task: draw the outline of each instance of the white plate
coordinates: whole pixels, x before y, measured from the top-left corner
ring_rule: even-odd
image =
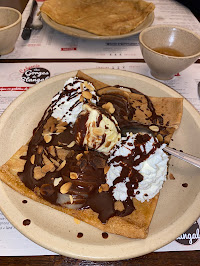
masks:
[[[156,210],[151,223],[148,237],[146,239],[136,240],[110,234],[107,239],[102,238],[102,232],[95,228],[82,222],[78,226],[72,217],[26,198],[12,190],[6,185],[0,182],[0,193],[1,197],[0,208],[11,223],[22,233],[27,237],[36,243],[48,249],[65,256],[88,260],[118,260],[131,258],[151,252],[165,245],[173,240],[189,228],[198,218],[200,214],[200,177],[200,169],[190,165],[176,158],[171,158],[170,163],[169,172],[173,174],[176,180],[166,180],[162,190]],[[0,147],[1,153],[0,164],[5,163],[14,153],[19,148],[28,140],[46,108],[49,104],[53,95],[63,87],[65,81],[70,77],[74,76],[77,72],[70,72],[52,78],[36,85],[17,98],[8,108],[0,119]],[[148,95],[174,97],[181,97],[178,93],[161,83],[141,75],[124,71],[104,69],[92,69],[90,70],[84,70],[85,73],[108,84],[113,85],[119,84],[140,90]],[[198,112],[193,108],[191,104],[184,99],[184,106],[182,122],[180,127],[174,135],[171,146],[189,153],[200,157],[200,144],[199,140],[200,126],[200,117]],[[23,220],[30,219],[32,223],[28,226],[23,226]],[[83,232],[83,238],[77,238],[77,232]],[[182,183],[188,183],[188,188],[183,188]],[[29,202],[26,204],[21,203],[25,198]]]
[[[57,23],[44,13],[41,13],[42,19],[51,27],[61,32],[72,36],[89,39],[94,40],[106,40],[119,39],[129,37],[133,35],[135,35],[139,33],[144,29],[148,27],[153,23],[154,19],[154,12],[153,12],[148,15],[148,16],[144,21],[143,23],[142,23],[132,31],[129,33],[121,35],[107,36],[102,36],[93,34],[86,31],[71,27],[62,25]]]

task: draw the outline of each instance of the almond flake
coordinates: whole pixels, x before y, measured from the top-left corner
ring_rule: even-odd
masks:
[[[35,155],[33,154],[30,159],[31,164],[34,164],[35,160]]]
[[[59,167],[60,165],[60,163],[54,159],[52,158],[51,157],[51,161],[55,166]]]
[[[65,166],[66,162],[66,160],[64,160],[57,169],[57,171],[59,171]]]
[[[107,102],[107,103],[102,105],[102,108],[106,109],[110,114],[111,112],[111,114],[115,112],[115,108],[114,108],[112,103],[111,102]]]
[[[45,135],[44,138],[45,142],[48,143],[52,140],[52,136],[49,135]]]
[[[103,190],[101,186],[100,186],[98,190],[98,191],[100,194]]]
[[[107,165],[104,167],[104,174],[107,174],[108,170],[109,172],[110,167],[111,166]]]
[[[83,91],[83,83],[81,83],[80,86],[81,91]]]
[[[84,101],[84,97],[81,95],[79,99],[80,102],[83,102]]]
[[[65,131],[62,129],[58,129],[57,128],[56,133],[61,133]]]
[[[67,127],[61,126],[56,126],[56,129],[59,130],[63,130],[63,132],[66,128]]]
[[[91,91],[94,91],[94,89],[87,81],[83,81],[85,82],[83,83],[85,87]]]
[[[58,149],[56,146],[58,158],[62,160],[62,161],[66,159],[67,155],[68,155],[73,151],[69,150],[66,150],[60,147]]]
[[[70,172],[70,178],[73,179],[77,179],[78,177],[77,173],[74,172]]]
[[[44,165],[41,169],[42,173],[46,173],[45,174],[53,169],[51,168],[54,168],[54,165],[52,164],[48,164]]]
[[[71,182],[66,182],[68,183],[63,184],[60,189],[60,193],[62,194],[66,194],[69,190],[71,188],[72,184]]]
[[[60,178],[56,178],[55,177],[54,182],[53,184],[55,188],[58,184],[59,184],[62,179],[62,177],[58,177]]]
[[[73,199],[72,195],[69,195],[71,205],[72,203],[73,205]]]
[[[71,148],[72,147],[75,145],[75,141],[72,141],[67,147]]]
[[[92,98],[92,94],[88,91],[83,91],[82,94],[83,97],[87,99],[91,99]]]
[[[108,110],[110,114],[113,114],[115,112],[115,108],[113,106],[112,108],[108,108],[110,109]]]
[[[54,146],[49,146],[48,150],[51,155],[55,157],[56,155]]]
[[[109,190],[109,186],[106,182],[105,184],[101,184],[102,191],[108,191]]]
[[[159,131],[159,127],[155,125],[151,125],[150,127],[149,125],[149,129],[155,132],[158,132]]]
[[[78,160],[80,160],[83,155],[83,153],[81,153],[77,155],[76,158]]]
[[[41,178],[45,176],[45,173],[43,173],[41,167],[40,166],[36,166],[34,169],[34,177],[36,180],[40,180]]]

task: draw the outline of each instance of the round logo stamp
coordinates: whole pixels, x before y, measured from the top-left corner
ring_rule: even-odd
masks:
[[[197,242],[200,238],[200,228],[198,222],[196,221],[188,230],[176,239],[177,242],[184,245],[191,245]]]
[[[35,68],[28,69],[23,73],[22,78],[22,79],[25,83],[32,84],[37,84],[49,78],[50,77],[50,73],[49,70],[45,69],[46,68],[37,67]]]

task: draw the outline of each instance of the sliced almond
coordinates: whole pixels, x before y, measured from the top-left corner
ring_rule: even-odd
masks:
[[[45,176],[45,173],[43,173],[41,167],[40,166],[36,166],[34,169],[34,177],[36,180],[40,180],[41,178]]]
[[[78,178],[78,174],[74,172],[70,172],[70,177],[73,181],[73,179],[77,179]]]
[[[64,130],[62,131],[66,130],[66,127],[62,126],[56,126],[56,129],[59,130]]]
[[[78,160],[80,160],[83,155],[83,153],[81,153],[77,155],[76,158]]]
[[[59,167],[60,165],[60,163],[54,159],[52,158],[51,157],[51,161],[55,166]]]
[[[57,150],[57,154],[59,158],[59,159],[63,160],[62,161],[66,159],[66,156],[67,158],[70,154],[70,153],[74,152],[70,150],[66,150],[64,149],[59,147],[58,150],[56,146],[56,148]]]
[[[81,83],[80,86],[81,91],[83,91],[83,83]]]
[[[103,190],[101,186],[100,186],[98,190],[98,191],[100,194]]]
[[[64,160],[57,169],[57,171],[60,171],[66,164],[66,160]]]
[[[54,187],[55,187],[59,184],[62,179],[62,177],[57,177],[59,178],[55,178],[53,183]]]
[[[94,91],[94,89],[87,81],[83,81],[85,82],[83,83],[85,87],[91,91]]]
[[[33,154],[30,159],[31,164],[34,164],[35,160],[35,155]]]
[[[105,132],[106,131],[102,128],[97,127],[99,128],[97,128],[96,126],[93,130],[93,133],[97,136],[102,136]]]
[[[110,102],[105,103],[107,104],[102,105],[102,108],[106,109],[110,114],[111,112],[111,114],[115,112],[115,109],[112,103]]]
[[[69,190],[71,188],[72,184],[71,182],[66,182],[68,183],[63,184],[60,189],[60,193],[62,194],[66,194]]]
[[[84,97],[81,95],[79,99],[80,102],[83,102],[84,101]]]
[[[110,167],[111,166],[107,165],[104,167],[104,174],[107,174],[108,170],[109,172]]]
[[[52,140],[52,136],[50,135],[45,135],[44,138],[45,142],[48,143]]]
[[[68,145],[67,147],[71,148],[72,147],[75,145],[75,141],[73,141],[69,144]]]
[[[57,128],[56,133],[63,133],[65,131],[62,129],[58,129]]]
[[[56,155],[55,151],[55,147],[53,146],[49,146],[48,149],[49,153],[53,156],[55,157]]]
[[[69,195],[70,203],[73,204],[73,199],[72,195]]]
[[[101,184],[102,191],[104,191],[105,192],[109,190],[109,186],[106,182],[105,184]]]
[[[54,168],[54,165],[52,164],[48,164],[44,165],[41,169],[42,173],[46,173],[45,174],[53,169],[51,168]]]
[[[118,211],[123,211],[124,209],[124,204],[120,201],[116,201],[114,204],[114,209]]]
[[[155,125],[151,125],[150,127],[149,125],[149,129],[155,132],[158,132],[159,131],[159,127]]]
[[[113,114],[115,112],[115,108],[113,106],[112,108],[108,108],[110,109],[108,110],[110,114]]]
[[[88,91],[83,91],[82,94],[83,97],[87,99],[91,99],[92,98],[92,94]]]

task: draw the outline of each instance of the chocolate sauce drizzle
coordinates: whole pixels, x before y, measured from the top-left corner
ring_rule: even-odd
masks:
[[[68,96],[67,101],[77,96],[73,85],[80,81],[77,79],[72,83],[67,85],[67,89],[62,91],[57,99],[53,101],[47,109],[38,125],[34,130],[28,148],[27,155],[21,157],[25,162],[24,171],[18,174],[25,186],[32,190],[39,196],[56,205],[59,205],[58,200],[61,186],[67,182],[71,182],[72,184],[67,194],[73,196],[73,203],[69,203],[69,199],[66,203],[72,205],[81,204],[81,208],[89,208],[98,213],[98,216],[102,223],[106,223],[110,217],[117,216],[126,216],[132,213],[135,208],[133,202],[130,198],[134,196],[134,191],[138,186],[138,182],[142,182],[143,178],[141,174],[132,167],[147,159],[152,154],[159,145],[158,142],[148,154],[141,151],[141,145],[145,151],[145,143],[150,139],[149,135],[138,135],[134,144],[136,148],[131,153],[128,157],[117,156],[108,163],[117,162],[123,169],[120,175],[114,182],[113,187],[110,187],[108,191],[99,192],[100,185],[106,183],[104,171],[104,167],[108,161],[108,157],[101,153],[91,149],[82,146],[84,137],[86,132],[86,128],[87,114],[76,121],[75,125],[68,125],[62,133],[58,134],[52,134],[51,142],[45,143],[43,133],[51,119],[55,125],[58,121],[51,116],[55,106],[63,97]],[[132,121],[133,116],[136,110],[132,107],[127,98],[122,95],[112,94],[106,94],[101,96],[99,103],[97,104],[97,108],[111,119],[111,115],[106,112],[101,106],[108,102],[112,103],[115,109],[114,116],[118,123],[119,127],[119,131],[130,126],[141,127],[146,126]],[[123,202],[124,208],[123,212],[114,209],[115,200],[113,196],[113,188],[116,183],[124,181],[127,176],[130,181],[126,183],[128,191],[128,196],[127,200]],[[42,178],[38,180],[34,178],[34,170],[36,166],[43,167],[47,159],[54,164],[55,170],[47,172]],[[145,96],[148,103],[148,107],[153,114],[148,118],[154,123],[163,123],[162,117],[157,115],[154,107],[149,98]],[[59,149],[62,149],[65,153],[66,164],[60,171],[54,162],[56,161],[60,164],[62,161],[59,155]],[[75,144],[72,148],[67,146],[74,140],[77,135],[80,131],[80,138],[79,145]],[[78,179],[70,179],[70,172],[77,173]],[[54,182],[55,178],[61,178],[61,181],[55,187]],[[53,145],[54,151],[54,155],[49,151]],[[72,109],[80,103],[77,102],[69,109]],[[35,155],[34,163],[31,162],[32,155]],[[78,161],[76,156],[82,154],[81,158]],[[100,117],[96,124],[100,123],[101,117]],[[42,146],[42,152],[37,152]],[[141,155],[137,160],[136,155]],[[129,88],[131,92],[134,89]],[[134,93],[140,93],[134,90]],[[133,145],[130,141],[130,146]]]

